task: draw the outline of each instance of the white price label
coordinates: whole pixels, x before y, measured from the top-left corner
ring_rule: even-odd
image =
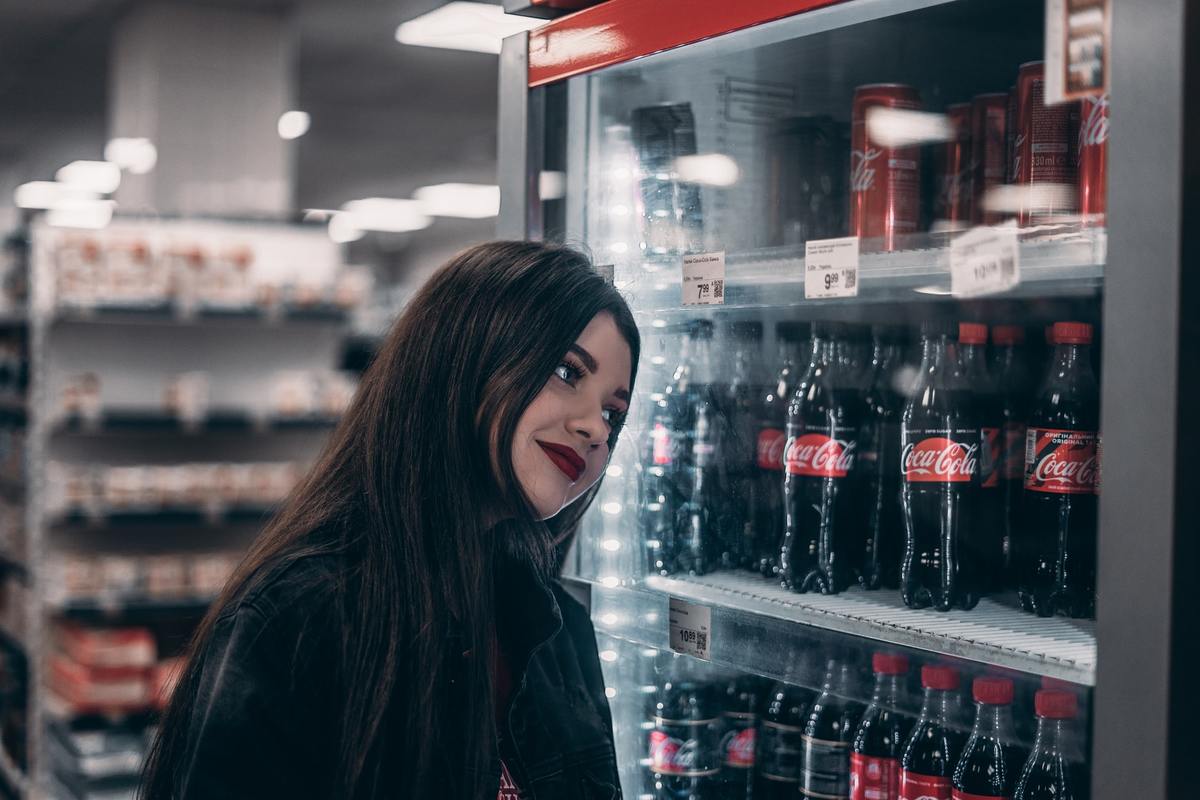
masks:
[[[601,264],[595,266],[595,270],[599,273],[605,282],[610,285],[614,285],[615,279],[615,264]]]
[[[805,269],[805,298],[810,299],[853,297],[858,296],[859,237],[845,237],[836,239],[812,240],[806,242]]]
[[[682,273],[682,305],[711,305],[724,303],[725,264],[725,251],[711,252],[683,256]]]
[[[695,605],[671,596],[669,600],[669,639],[671,649],[675,652],[708,661],[711,645],[711,609],[706,606]]]
[[[1016,225],[1005,225],[994,227],[977,227],[953,239],[950,246],[951,294],[960,297],[972,297],[1007,291],[1020,282],[1019,245]]]

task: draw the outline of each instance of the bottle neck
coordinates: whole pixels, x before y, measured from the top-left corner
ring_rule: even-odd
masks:
[[[733,379],[735,383],[753,383],[756,376],[754,375],[755,357],[761,341],[748,340],[736,342],[734,352],[734,372]]]
[[[901,706],[904,693],[904,676],[889,674],[876,674],[872,697],[872,702],[877,705],[897,710]]]
[[[925,688],[921,712],[921,718],[940,725],[951,725],[957,722],[959,707],[957,695],[950,691]]]
[[[710,383],[713,379],[713,374],[711,354],[711,340],[707,338],[697,338],[693,340],[691,351],[691,378],[693,382],[702,383]]]
[[[814,367],[828,369],[835,357],[835,344],[834,340],[824,337],[814,337],[811,342],[810,351],[810,369]]]
[[[1034,747],[1035,751],[1042,753],[1059,756],[1069,757],[1072,741],[1071,720],[1043,718],[1039,717]]]
[[[963,387],[964,382],[959,354],[946,335],[936,335],[923,338],[920,373],[926,379],[938,377],[945,388],[959,389]]]
[[[1097,385],[1091,362],[1091,346],[1076,344],[1057,344],[1046,379],[1046,388],[1056,388],[1072,391],[1081,391],[1094,390]]]
[[[976,717],[972,733],[1006,742],[1014,741],[1014,734],[1012,708],[1010,704],[1000,705],[994,705],[982,703],[977,703]]]

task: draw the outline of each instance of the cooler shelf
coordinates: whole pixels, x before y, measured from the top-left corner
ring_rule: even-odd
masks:
[[[712,658],[748,671],[783,674],[789,653],[804,643],[790,646],[786,641],[811,635],[791,623],[969,660],[1094,686],[1096,662],[1094,621],[1036,617],[1004,603],[984,598],[972,611],[940,612],[907,608],[893,591],[868,592],[856,589],[835,596],[797,595],[753,575],[723,572],[699,577],[646,579],[645,587],[660,596],[658,604],[646,604],[644,593],[618,588],[594,587],[594,617],[599,628],[614,635],[647,639],[647,645],[666,647],[668,635],[665,596],[712,608]],[[654,620],[636,609],[662,605]],[[640,595],[642,600],[625,601],[616,594]]]

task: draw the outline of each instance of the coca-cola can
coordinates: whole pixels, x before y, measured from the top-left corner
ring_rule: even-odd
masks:
[[[843,127],[827,115],[802,115],[780,119],[771,125],[768,140],[768,222],[770,242],[776,245],[797,245],[810,240],[840,236],[845,223],[845,187],[846,151]]]
[[[1086,97],[1081,104],[1078,146],[1078,197],[1079,211],[1084,225],[1104,225],[1106,212],[1106,187],[1107,145],[1109,129],[1110,99],[1107,93],[1097,97]]]
[[[935,208],[935,226],[951,230],[967,227],[972,217],[971,166],[971,106],[967,103],[949,105],[945,112],[953,132],[952,137],[938,148]]]
[[[1046,106],[1044,95],[1044,62],[1037,61],[1020,65],[1017,79],[1016,130],[1013,152],[1013,182],[1019,186],[1018,221],[1022,226],[1035,224],[1073,211],[1076,180],[1075,127],[1078,121],[1078,102]]]
[[[869,110],[876,107],[917,110],[921,107],[919,93],[912,87],[899,84],[872,84],[858,87],[855,91],[852,109],[850,184],[850,234],[879,242],[865,245],[865,249],[895,250],[902,236],[914,233],[918,228],[920,216],[920,150],[918,146],[888,147],[872,141],[868,133],[867,118]]]
[[[1006,181],[1006,121],[1008,101],[1008,93],[989,93],[976,96],[971,103],[971,131],[973,178],[972,222],[976,224],[995,224],[1003,219],[1003,214],[987,209],[987,192]]]
[[[1016,87],[1012,86],[1007,93],[1006,116],[1005,170],[1005,182],[1011,184],[1015,182],[1015,177],[1013,172],[1014,152],[1014,143],[1016,136],[1016,114],[1017,96]]]

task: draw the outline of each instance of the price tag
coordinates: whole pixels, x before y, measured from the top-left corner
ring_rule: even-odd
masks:
[[[959,297],[972,297],[1007,291],[1020,282],[1019,246],[1015,224],[993,227],[977,227],[955,238],[950,245],[951,293]]]
[[[805,269],[805,298],[810,299],[820,299],[844,297],[856,297],[858,293],[859,237],[845,237],[836,239],[812,240],[806,242]]]
[[[671,649],[675,652],[709,661],[709,654],[711,646],[711,611],[709,607],[692,604],[671,596],[669,600],[669,639]]]
[[[614,285],[615,279],[615,264],[601,264],[595,266],[595,270],[599,273],[605,282],[610,285]]]
[[[711,305],[724,303],[725,251],[685,255],[683,259],[682,272],[682,305]]]

